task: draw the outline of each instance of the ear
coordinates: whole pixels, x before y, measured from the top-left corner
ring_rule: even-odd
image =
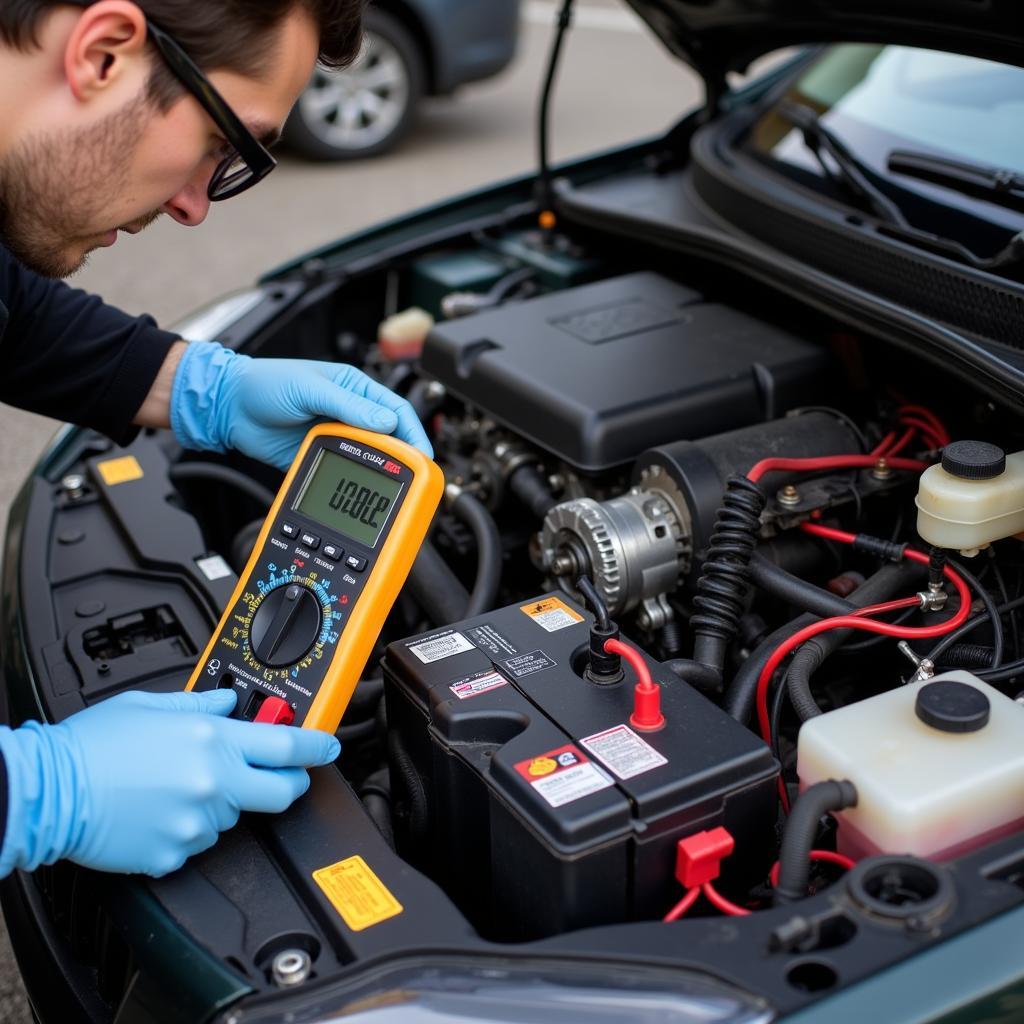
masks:
[[[147,28],[143,11],[130,0],[100,0],[83,10],[67,42],[64,55],[65,76],[76,100],[84,101],[107,90],[142,62],[148,62],[146,47]]]

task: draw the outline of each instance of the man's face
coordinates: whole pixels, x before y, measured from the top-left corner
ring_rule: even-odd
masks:
[[[53,277],[69,276],[81,267],[90,251],[114,244],[120,231],[136,233],[164,213],[187,226],[199,225],[208,214],[207,184],[225,152],[225,143],[215,125],[191,94],[183,94],[165,113],[157,109],[145,95],[148,67],[135,69],[112,110],[110,97],[104,97],[105,110],[72,109],[82,122],[62,118],[63,124],[26,131],[0,160],[0,238],[16,257],[37,272]],[[276,135],[313,70],[318,47],[315,25],[305,11],[298,7],[281,25],[270,64],[259,80],[228,71],[209,72],[210,80],[252,133],[265,142]],[[146,62],[161,59],[147,49]]]

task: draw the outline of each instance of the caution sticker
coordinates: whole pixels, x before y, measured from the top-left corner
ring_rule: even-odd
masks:
[[[497,672],[491,671],[471,676],[452,684],[449,688],[453,694],[461,700],[469,699],[497,688],[508,685],[508,681]]]
[[[361,931],[404,912],[402,906],[361,857],[357,855],[313,872],[313,879],[352,931]]]
[[[581,744],[612,771],[620,779],[627,780],[668,763],[667,759],[624,724],[580,740]]]
[[[429,664],[474,649],[474,645],[462,634],[452,629],[444,633],[433,635],[413,644],[408,645],[411,652],[424,664]]]
[[[106,486],[113,486],[143,478],[144,472],[138,460],[133,456],[129,455],[97,463],[97,468]]]
[[[557,597],[549,597],[521,607],[521,610],[546,631],[552,633],[584,621],[582,616]]]
[[[515,764],[515,769],[550,806],[559,807],[612,786],[614,781],[597,765],[592,762],[580,751],[572,745],[567,745]]]

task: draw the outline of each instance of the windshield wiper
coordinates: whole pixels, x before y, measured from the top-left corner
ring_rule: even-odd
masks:
[[[826,175],[843,186],[871,209],[879,222],[877,230],[890,236],[987,272],[1005,271],[1024,262],[1024,230],[1013,236],[1004,248],[992,256],[979,256],[961,243],[917,228],[910,224],[896,203],[870,180],[862,163],[832,131],[821,124],[819,116],[810,106],[785,100],[776,106],[776,111],[802,133],[806,145],[813,152]],[[1000,190],[999,195],[1015,195],[1018,188],[1024,188],[1024,179],[1012,174],[1008,192]],[[835,167],[830,167],[823,158],[827,152]],[[895,153],[890,155],[889,167],[891,168]]]
[[[819,115],[809,106],[786,100],[776,107],[777,112],[801,132],[806,145],[816,157],[827,177],[843,186],[869,207],[878,219],[888,224],[900,227],[909,227],[907,220],[895,202],[891,199],[869,179],[861,162],[852,154],[843,141],[821,123]],[[827,152],[836,167],[831,167],[824,159]]]
[[[999,206],[1024,213],[1024,176],[1009,170],[955,160],[923,152],[906,150],[894,150],[889,154],[887,165],[890,171],[923,180]]]

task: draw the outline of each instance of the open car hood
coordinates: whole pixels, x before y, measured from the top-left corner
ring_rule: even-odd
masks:
[[[715,93],[729,70],[742,70],[752,59],[780,48],[797,45],[846,42],[886,43],[949,51],[1011,64],[1024,65],[1024,20],[1021,16],[1020,0],[626,0],[672,52],[696,68]]]

